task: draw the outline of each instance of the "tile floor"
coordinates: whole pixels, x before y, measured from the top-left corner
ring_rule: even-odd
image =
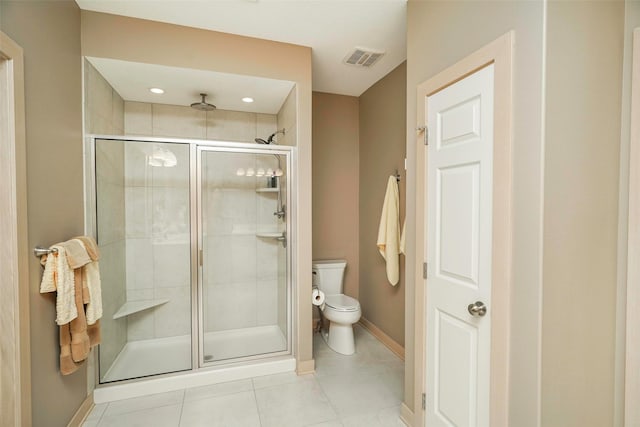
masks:
[[[405,427],[399,417],[399,406],[402,399],[404,371],[403,362],[363,328],[356,324],[356,354],[352,356],[342,356],[330,350],[318,334],[314,334],[314,356],[316,363],[316,374],[303,376],[287,373],[261,377],[188,389],[96,405],[82,426],[86,427],[135,427],[139,426],[168,427],[233,427],[237,426],[248,427]]]

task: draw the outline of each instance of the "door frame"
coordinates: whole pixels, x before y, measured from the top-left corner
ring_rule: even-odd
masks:
[[[22,48],[5,34],[0,31],[0,94],[7,94],[0,97],[0,188],[0,235],[4,237],[0,242],[0,249],[3,255],[0,259],[0,295],[2,295],[3,307],[0,313],[0,355],[5,356],[0,361],[0,410],[4,421],[11,425],[31,425],[31,375],[28,252],[27,225],[27,200],[24,83],[24,65]]]
[[[501,225],[493,227],[492,238],[492,309],[491,342],[490,411],[491,427],[508,426],[509,416],[508,394],[509,372],[510,294],[511,285],[512,231],[512,79],[514,31],[510,31],[417,86],[417,127],[425,126],[427,97],[457,82],[490,64],[494,64],[494,117],[493,192],[492,222]],[[415,350],[414,427],[425,426],[425,413],[422,409],[422,395],[425,391],[426,333],[426,290],[422,264],[426,259],[425,249],[426,233],[426,163],[426,147],[423,142],[423,133],[419,131],[416,138],[416,220],[415,307]]]
[[[630,130],[629,165],[629,189],[627,259],[626,320],[626,337],[624,411],[624,426],[634,426],[640,424],[640,407],[636,404],[640,398],[640,381],[638,377],[640,373],[640,347],[637,343],[640,338],[640,329],[628,326],[640,324],[640,264],[636,261],[640,255],[640,185],[638,181],[640,177],[640,120],[638,116],[640,112],[640,27],[633,31],[632,56]]]

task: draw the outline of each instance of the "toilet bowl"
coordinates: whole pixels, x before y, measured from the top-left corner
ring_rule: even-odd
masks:
[[[353,331],[353,325],[361,318],[361,310],[359,302],[354,298],[342,294],[344,271],[346,267],[346,260],[318,260],[313,262],[313,285],[325,293],[325,301],[321,309],[324,317],[330,322],[329,329],[322,331],[322,335],[330,348],[340,354],[351,355],[355,353],[355,341]]]
[[[330,295],[325,298],[325,305],[323,313],[326,319],[330,321],[329,332],[323,333],[323,337],[330,348],[339,353],[346,355],[351,355],[355,353],[355,341],[353,331],[353,324],[359,321],[361,314],[361,310],[359,302],[353,298],[342,294]]]

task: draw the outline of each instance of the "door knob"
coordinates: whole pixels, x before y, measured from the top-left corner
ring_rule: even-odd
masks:
[[[487,308],[483,302],[479,301],[476,302],[468,305],[468,311],[472,316],[477,317],[481,317],[485,316],[487,312]]]

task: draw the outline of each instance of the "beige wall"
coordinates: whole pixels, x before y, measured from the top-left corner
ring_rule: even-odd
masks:
[[[298,240],[295,250],[297,261],[294,271],[294,283],[297,287],[298,321],[296,327],[296,353],[299,371],[313,370],[312,353],[310,288],[308,284],[311,276],[311,134],[311,49],[305,47],[137,19],[99,13],[82,11],[82,54],[89,56],[247,75],[287,80],[296,82],[296,134],[298,161],[296,211],[298,222]]]
[[[28,208],[29,247],[52,244],[83,233],[82,113],[80,37],[80,11],[74,1],[40,2],[2,1],[2,29],[24,49],[25,66]],[[38,292],[41,270],[37,258],[29,256],[30,274],[31,334],[33,426],[62,426],[67,424],[86,396],[87,370],[82,368],[71,376],[60,376],[58,365],[58,329],[55,323],[55,297],[51,294],[41,296]]]
[[[407,117],[407,156],[408,160],[407,183],[407,284],[415,283],[415,263],[423,260],[415,260],[411,254],[415,253],[415,204],[416,124],[416,89],[417,85],[512,29],[515,33],[514,102],[513,130],[514,142],[513,163],[514,175],[513,212],[514,216],[512,282],[511,303],[517,310],[512,311],[511,334],[510,418],[510,425],[521,427],[534,426],[539,424],[539,351],[538,347],[539,335],[541,284],[542,188],[542,76],[544,3],[528,1],[500,2],[485,1],[471,2],[431,2],[410,0],[408,4]],[[414,383],[413,370],[413,309],[414,297],[413,286],[407,286],[405,402],[413,410]],[[415,393],[420,393],[422,385],[415,385]]]
[[[546,138],[545,145],[544,250],[542,346],[542,424],[546,426],[596,426],[611,425],[613,421],[616,284],[616,264],[621,96],[621,84],[623,53],[624,4],[620,2],[551,2],[548,7],[547,30]],[[596,307],[595,313],[583,307]]]
[[[314,92],[313,99],[313,259],[345,259],[347,263],[344,282],[344,293],[355,298],[359,298],[359,252],[358,248],[359,212],[358,197],[359,187],[359,157],[358,98],[354,97]]]
[[[402,179],[398,184],[400,192],[400,220],[402,225],[405,216],[406,182],[404,163],[406,148],[406,61],[379,81],[360,96],[359,123],[360,134],[359,157],[360,161],[359,180],[359,218],[360,288],[359,297],[364,317],[384,332],[400,345],[405,346],[405,289],[404,256],[400,255],[400,281],[395,287],[390,285],[386,278],[386,265],[378,250],[376,243],[381,210],[383,204],[388,177],[398,169]]]

